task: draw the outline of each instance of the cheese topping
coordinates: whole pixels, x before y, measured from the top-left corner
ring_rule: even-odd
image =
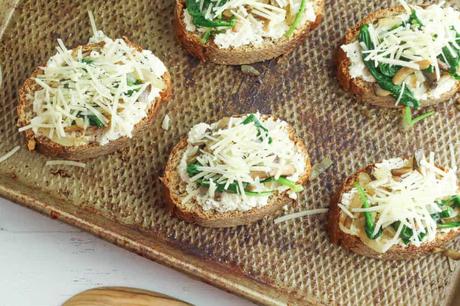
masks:
[[[370,174],[361,173],[357,180],[365,192],[366,201],[370,204],[366,208],[357,185],[342,196],[339,206],[344,213],[340,215],[339,226],[342,231],[351,235],[358,236],[362,242],[377,252],[384,253],[393,246],[398,245],[404,246],[409,245],[419,246],[424,243],[435,240],[437,234],[451,230],[449,224],[453,224],[452,229],[460,225],[455,225],[456,219],[460,212],[460,198],[456,197],[459,191],[455,169],[442,170],[434,164],[434,153],[428,159],[421,157],[416,164],[413,160],[397,158],[384,161],[375,165]],[[371,239],[366,231],[366,222],[365,213],[371,213],[374,224],[371,235],[377,235],[377,238]]]
[[[32,129],[35,134],[45,136],[55,142],[65,146],[74,146],[97,142],[103,145],[124,136],[131,137],[136,124],[147,116],[148,111],[166,85],[162,77],[166,71],[164,64],[149,50],[138,50],[123,39],[111,39],[95,28],[91,15],[94,35],[90,38],[88,47],[79,47],[69,51],[62,41],[58,38],[57,54],[51,57],[41,73],[34,78],[38,88],[29,94],[28,98],[33,106],[33,116],[28,124],[18,130]]]
[[[222,15],[237,19],[235,25],[230,28],[225,28],[217,30],[214,36],[214,43],[220,48],[235,48],[247,45],[260,46],[266,39],[270,39],[274,40],[279,39],[286,34],[294,20],[300,9],[302,0],[274,0],[269,2],[260,0],[230,0],[225,2],[220,0],[211,0],[209,5],[204,12],[204,17],[209,20],[214,20]],[[316,20],[315,4],[309,0],[307,0],[299,26]],[[184,21],[187,31],[196,32],[201,35],[210,29],[193,25],[193,18],[185,8],[184,13]],[[197,0],[203,9],[203,1]]]
[[[408,6],[405,2],[401,1],[406,9],[405,13],[381,18],[369,25],[370,38],[375,49],[369,50],[361,43],[357,41],[341,46],[342,50],[346,53],[350,61],[349,71],[352,78],[361,78],[368,82],[376,82],[365,65],[364,61],[374,61],[377,68],[378,64],[388,64],[399,68],[404,67],[416,73],[407,73],[403,80],[405,85],[414,93],[414,97],[419,100],[439,99],[445,93],[453,89],[456,83],[452,75],[455,71],[448,72],[451,68],[447,59],[451,54],[454,59],[460,55],[460,12],[443,4],[434,4],[424,8],[417,6]],[[414,27],[414,22],[422,25]],[[426,71],[430,66],[433,71]]]
[[[194,126],[188,134],[188,146],[178,166],[178,171],[182,180],[186,185],[187,195],[181,200],[187,203],[193,196],[204,210],[215,210],[219,212],[234,211],[245,211],[268,204],[270,196],[286,191],[294,196],[296,192],[301,191],[302,187],[294,183],[305,173],[305,156],[289,137],[288,125],[284,121],[263,117],[258,114],[254,114],[239,118],[225,118],[213,124],[200,123]]]

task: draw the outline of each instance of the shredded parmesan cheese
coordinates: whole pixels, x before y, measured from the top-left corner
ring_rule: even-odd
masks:
[[[46,166],[63,165],[72,166],[84,168],[86,167],[86,164],[82,162],[73,161],[67,160],[50,160],[45,163]]]
[[[166,114],[163,120],[162,125],[162,129],[167,130],[169,130],[170,126],[171,119],[170,118],[168,114]]]
[[[2,156],[0,156],[0,163],[6,160],[15,154],[20,148],[20,146],[17,146],[15,147],[11,150]]]
[[[329,209],[327,208],[322,208],[318,209],[306,210],[303,211],[291,214],[285,215],[274,220],[275,225],[276,224],[298,218],[306,216],[309,216],[318,214],[322,214],[327,213]]]

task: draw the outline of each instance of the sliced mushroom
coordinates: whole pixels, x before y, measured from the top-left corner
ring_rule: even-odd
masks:
[[[369,174],[365,172],[361,172],[360,174],[359,172],[358,180],[361,185],[364,186],[368,185],[371,181],[371,178]]]
[[[391,92],[383,89],[377,84],[375,84],[375,92],[377,96],[384,97],[391,95]]]
[[[415,71],[414,69],[406,67],[403,67],[395,74],[392,80],[393,84],[397,85],[401,85],[409,75],[413,74]]]
[[[423,70],[429,68],[431,65],[431,61],[429,60],[420,60],[422,61],[418,61],[417,64],[418,64],[420,69]]]
[[[278,169],[272,169],[268,172],[262,171],[251,171],[250,174],[253,179],[257,178],[262,179],[272,177],[278,174],[282,176],[289,176],[294,174],[295,170],[294,166],[290,165],[284,165],[280,172],[278,172]]]
[[[396,169],[392,169],[391,172],[394,177],[401,177],[401,176],[410,172],[413,170],[412,167],[405,166],[405,167],[398,168]]]

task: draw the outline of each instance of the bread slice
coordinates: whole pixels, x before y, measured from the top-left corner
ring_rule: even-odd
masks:
[[[83,160],[93,158],[111,153],[123,148],[128,144],[129,137],[121,137],[104,145],[95,142],[83,145],[75,146],[65,146],[55,142],[43,135],[36,135],[30,128],[24,132],[27,147],[30,151],[35,150],[47,156],[71,160]],[[25,82],[19,91],[19,102],[17,107],[18,121],[18,126],[21,127],[28,125],[33,115],[32,107],[31,103],[27,97],[40,87],[35,81],[35,77],[43,73],[41,69],[37,68]],[[169,73],[165,72],[162,78],[164,80],[165,86],[148,111],[147,116],[135,125],[133,135],[139,134],[151,124],[161,105],[166,102],[172,93],[171,78]],[[142,52],[142,47],[135,44],[124,37],[125,42],[130,46]],[[83,51],[91,51],[98,45],[96,44],[81,45]]]
[[[272,195],[269,199],[269,203],[262,207],[252,209],[248,211],[231,211],[222,213],[211,210],[205,211],[197,201],[193,198],[185,204],[181,199],[186,195],[185,187],[185,183],[181,178],[177,170],[181,159],[188,145],[187,138],[183,138],[179,142],[173,149],[170,155],[164,171],[164,176],[160,179],[163,185],[164,189],[166,204],[173,214],[186,221],[207,227],[230,227],[249,224],[263,218],[263,217],[274,213],[293,200],[288,197],[287,192],[280,193]],[[311,165],[309,156],[305,145],[301,139],[296,136],[293,128],[289,125],[289,136],[296,146],[305,156],[305,172],[296,183],[303,184],[308,180],[311,170]]]
[[[343,212],[338,205],[341,201],[344,194],[350,191],[357,180],[360,173],[366,173],[370,174],[374,167],[374,163],[360,170],[352,176],[347,178],[338,192],[331,200],[328,215],[328,231],[331,242],[341,246],[357,254],[370,257],[386,260],[398,260],[411,259],[430,254],[447,243],[460,235],[460,228],[444,233],[438,233],[436,239],[430,242],[422,243],[419,247],[412,245],[405,247],[398,245],[394,245],[386,253],[379,253],[372,249],[362,242],[358,236],[351,235],[342,231],[339,226],[339,221]]]
[[[374,22],[379,19],[400,14],[405,11],[403,6],[398,6],[393,8],[379,10],[369,15],[362,20],[354,27],[348,30],[341,43],[338,49],[336,58],[337,62],[337,76],[339,83],[344,90],[352,93],[359,99],[363,101],[380,107],[397,108],[401,106],[395,105],[396,100],[391,96],[382,97],[375,94],[374,83],[365,81],[361,78],[352,78],[349,71],[349,67],[351,63],[346,53],[342,50],[341,46],[354,42],[358,39],[359,32],[362,25]],[[457,81],[456,85],[449,91],[442,94],[440,98],[420,101],[421,107],[428,106],[447,101],[455,95],[460,88],[460,81]]]
[[[255,63],[271,59],[290,52],[298,45],[304,41],[307,35],[319,25],[324,17],[324,0],[315,0],[316,17],[315,21],[311,22],[307,21],[304,25],[296,30],[290,38],[283,37],[273,42],[268,40],[260,46],[243,46],[236,48],[228,48],[224,49],[220,48],[211,40],[205,44],[202,43],[199,36],[186,30],[186,26],[184,22],[184,18],[185,0],[176,0],[174,24],[177,37],[187,51],[192,55],[204,62],[208,61],[219,64],[232,65],[238,65]]]

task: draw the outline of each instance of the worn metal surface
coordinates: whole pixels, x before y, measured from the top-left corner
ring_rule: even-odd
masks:
[[[443,164],[448,164],[448,144],[453,142],[460,153],[458,121],[460,115],[453,102],[436,106],[437,114],[417,125],[412,131],[402,132],[399,126],[400,112],[383,110],[361,104],[338,88],[334,73],[334,52],[345,30],[371,11],[394,4],[390,1],[342,0],[327,0],[325,22],[292,54],[255,66],[262,74],[256,78],[242,73],[239,68],[199,63],[186,55],[175,39],[171,25],[174,1],[47,1],[20,1],[0,42],[0,60],[3,70],[3,87],[0,93],[0,152],[5,152],[23,142],[15,126],[16,118],[17,89],[37,65],[43,65],[55,51],[56,38],[62,38],[68,48],[86,42],[91,32],[86,10],[93,10],[99,28],[112,37],[124,35],[158,55],[168,66],[173,78],[174,96],[168,105],[162,108],[155,123],[123,151],[87,162],[87,169],[63,167],[53,168],[45,167],[46,157],[22,149],[5,163],[0,164],[0,195],[84,229],[135,252],[198,277],[210,283],[263,304],[306,303],[356,305],[370,304],[445,305],[453,291],[456,273],[451,271],[445,258],[436,255],[409,262],[386,262],[355,256],[329,243],[326,233],[326,217],[321,215],[274,225],[272,215],[253,225],[227,229],[205,229],[174,219],[162,206],[161,186],[158,180],[170,149],[197,122],[218,120],[222,116],[257,111],[274,114],[292,123],[308,146],[314,162],[328,155],[334,162],[333,167],[316,179],[308,183],[297,204],[289,208],[287,212],[324,207],[343,179],[365,164],[394,156],[407,154],[417,148],[436,151]],[[161,130],[161,122],[166,112],[172,118],[172,128],[168,131]],[[16,1],[2,1],[2,9]],[[451,245],[460,250],[460,240]]]

